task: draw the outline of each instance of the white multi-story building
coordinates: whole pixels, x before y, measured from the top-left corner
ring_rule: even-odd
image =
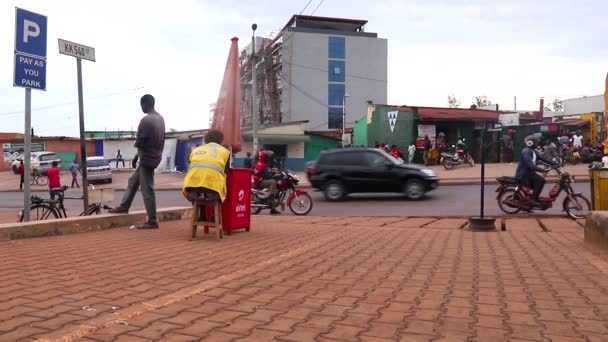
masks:
[[[368,100],[377,103],[387,103],[387,39],[378,38],[377,33],[365,32],[364,27],[367,21],[360,20],[294,15],[274,39],[256,40],[256,83],[257,101],[256,106],[251,106],[251,80],[250,43],[244,50],[241,61],[241,68],[243,91],[242,114],[242,127],[252,127],[251,108],[255,107],[258,111],[261,125],[274,125],[288,122],[307,121],[306,130],[323,130],[342,129],[343,109],[345,113],[347,127],[352,127],[354,121],[366,113]]]
[[[308,120],[307,129],[316,130],[341,129],[344,108],[347,127],[352,127],[354,121],[366,113],[368,100],[377,103],[387,103],[387,39],[378,38],[378,34],[363,31],[367,20],[360,20],[294,15],[284,28],[282,34],[281,79],[282,86],[281,107],[282,122]]]

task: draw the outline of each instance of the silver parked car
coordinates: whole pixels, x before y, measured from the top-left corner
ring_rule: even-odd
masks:
[[[99,181],[103,182],[112,183],[112,172],[108,161],[103,157],[98,156],[94,157],[87,157],[87,176],[89,181]]]

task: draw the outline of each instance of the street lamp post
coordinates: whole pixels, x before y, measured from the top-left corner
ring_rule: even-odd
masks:
[[[343,97],[342,123],[342,147],[343,145],[343,148],[346,143],[346,134],[345,130],[346,126],[346,119],[345,102],[347,97],[350,97],[350,95],[346,93],[345,94]]]
[[[253,148],[253,152],[252,150],[254,156],[258,154],[258,150],[259,146],[258,136],[257,132],[259,119],[258,118],[258,114],[256,100],[256,65],[255,50],[256,46],[255,41],[255,32],[257,28],[257,24],[254,23],[252,26],[252,52],[251,56],[252,84],[252,118]]]

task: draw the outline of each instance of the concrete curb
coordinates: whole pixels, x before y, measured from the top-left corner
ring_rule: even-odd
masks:
[[[69,234],[99,231],[114,228],[130,226],[144,222],[146,218],[146,211],[137,211],[129,214],[108,214],[83,217],[77,217],[39,221],[35,221],[24,223],[14,223],[0,224],[0,240],[9,240],[40,237],[56,236]],[[176,207],[172,208],[158,209],[159,222],[176,221],[186,219],[191,217],[191,207]],[[499,223],[526,218],[533,218],[539,220],[551,218],[564,218],[564,215],[522,214],[516,215],[501,215],[493,216]],[[459,215],[452,215],[448,216],[434,217],[435,221],[450,219],[462,219],[467,220],[471,216]],[[432,216],[402,216],[403,219],[428,218]],[[323,217],[332,218],[335,216],[313,216],[316,217]],[[585,235],[587,241],[587,228]],[[381,218],[385,216],[380,216],[376,218]],[[589,225],[589,219],[586,224]]]
[[[137,211],[129,214],[107,214],[84,217],[74,217],[62,219],[56,219],[40,221],[34,221],[23,223],[12,223],[0,224],[0,240],[6,240],[61,235],[96,231],[120,227],[129,226],[142,223],[146,220],[147,216],[145,211]],[[191,217],[191,207],[176,207],[172,208],[158,209],[158,217],[160,222],[180,220]]]

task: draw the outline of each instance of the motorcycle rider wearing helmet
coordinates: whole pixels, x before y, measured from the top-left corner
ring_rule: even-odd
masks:
[[[536,172],[544,172],[544,170],[536,166],[537,155],[535,150],[538,145],[540,138],[534,135],[531,135],[525,138],[525,146],[521,153],[521,157],[518,164],[515,177],[528,184],[533,189],[532,200],[532,204],[537,206],[540,204],[538,201],[546,180]]]
[[[276,200],[277,191],[277,181],[275,178],[274,180],[275,174],[271,171],[269,163],[273,156],[275,152],[268,150],[260,151],[258,159],[254,165],[253,170],[253,186],[256,188],[268,188],[272,197],[271,200],[275,202],[272,207],[271,214],[276,214],[281,213],[275,209],[278,204]]]

